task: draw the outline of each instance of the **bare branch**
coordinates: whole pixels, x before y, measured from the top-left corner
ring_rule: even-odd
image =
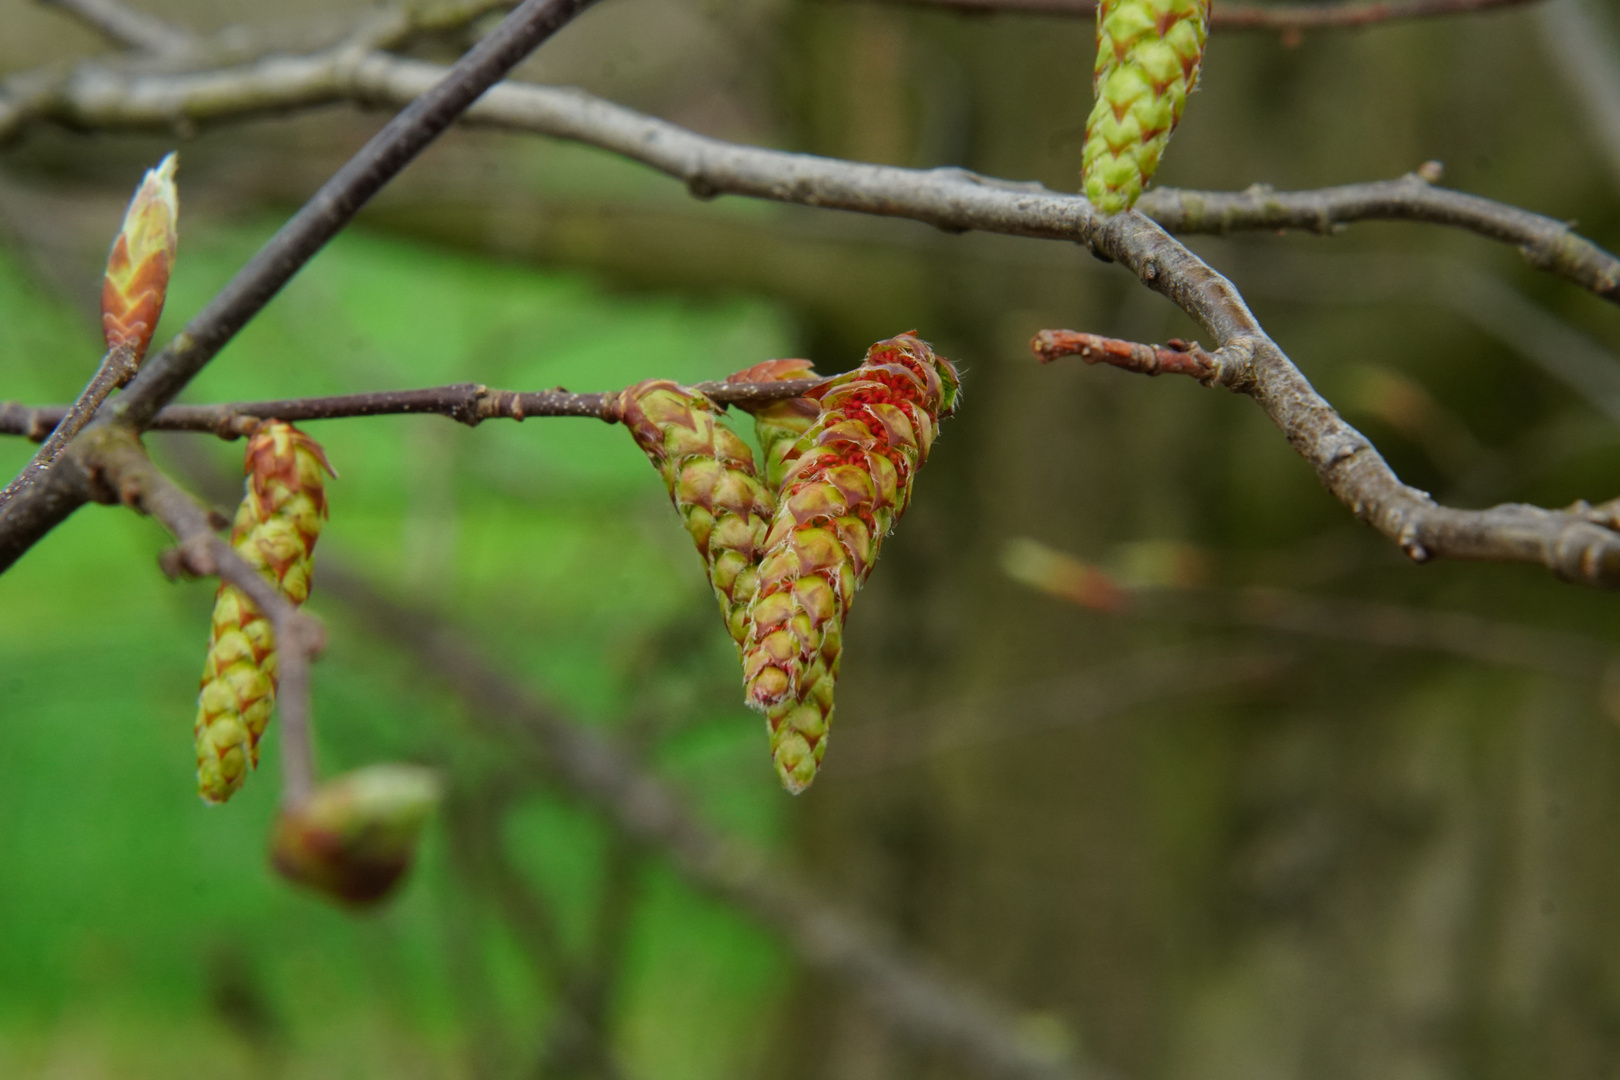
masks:
[[[1458,227],[1516,246],[1533,266],[1579,284],[1611,302],[1620,303],[1620,259],[1575,233],[1567,223],[1469,194],[1435,186],[1439,168],[1426,168],[1395,180],[1355,184],[1302,192],[1278,192],[1262,184],[1235,194],[1160,188],[1143,195],[1136,208],[1171,232],[1180,234],[1292,229],[1328,234],[1351,222],[1375,220],[1405,220]]]
[[[155,468],[135,434],[120,426],[106,425],[89,430],[78,445],[93,495],[98,501],[123,504],[160,522],[179,541],[177,568],[196,575],[214,575],[244,592],[270,621],[278,652],[279,684],[276,697],[283,754],[283,797],[288,804],[300,801],[313,790],[316,777],[312,742],[309,664],[324,649],[325,633],[319,622],[299,610],[214,533],[206,510]]]
[[[700,198],[727,194],[921,220],[951,232],[970,229],[1081,242],[1096,220],[1084,198],[1051,191],[1036,183],[1011,183],[952,168],[922,171],[867,165],[743,146],[713,139],[572,89],[507,82],[495,87],[466,113],[468,123],[571,140],[619,154],[680,179]],[[375,106],[408,102],[435,84],[446,70],[434,64],[342,48],[305,57],[273,57],[254,65],[185,75],[135,74],[86,65],[55,91],[0,95],[0,141],[32,120],[48,119],[77,129],[128,130],[235,120],[343,101]],[[1459,227],[1518,247],[1531,263],[1620,304],[1620,260],[1555,219],[1436,185],[1440,169],[1433,163],[1400,179],[1289,193],[1258,185],[1237,193],[1155,189],[1138,201],[1137,208],[1174,233],[1200,233],[1292,229],[1329,233],[1346,223],[1373,220],[1403,220]]]
[[[1165,235],[1158,255],[1145,253],[1139,243],[1122,238],[1112,248],[1144,281],[1166,293],[1223,339],[1222,349],[1210,354],[1191,344],[1185,351],[1206,358],[1200,363],[1171,369],[1198,376],[1206,385],[1222,385],[1254,397],[1289,438],[1291,445],[1314,466],[1323,484],[1361,519],[1392,539],[1417,563],[1436,557],[1540,563],[1568,582],[1620,588],[1620,499],[1597,507],[1581,502],[1561,512],[1523,504],[1505,504],[1485,510],[1460,510],[1438,505],[1425,493],[1401,483],[1367,438],[1341,418],[1261,329],[1230,284]],[[1043,342],[1108,341],[1072,331],[1047,331],[1036,339],[1037,351]],[[1103,359],[1155,347],[1119,343],[1097,353]],[[1121,229],[1152,228],[1143,218],[1123,215],[1114,221]]]
[[[131,342],[114,348],[106,354],[92,378],[76,401],[52,421],[48,436],[34,456],[14,478],[0,492],[0,512],[17,496],[29,490],[35,482],[56,460],[74,436],[79,433],[114,389],[124,384],[134,373],[136,359]],[[29,417],[29,429],[37,429],[44,421],[40,415]],[[6,406],[0,404],[0,415],[5,415]]]
[[[1213,29],[1275,31],[1295,38],[1307,30],[1356,29],[1389,22],[1468,14],[1529,4],[1537,0],[1373,0],[1362,3],[1341,3],[1215,4],[1209,17]],[[1097,10],[1097,0],[879,0],[885,3],[949,10],[966,14],[1029,14],[1092,17]]]
[[[380,415],[425,414],[444,416],[473,427],[488,419],[522,420],[539,417],[588,417],[616,423],[619,392],[572,393],[561,388],[532,392],[497,390],[473,382],[428,388],[282,400],[205,405],[170,405],[161,410],[148,425],[151,430],[210,432],[230,439],[245,435],[262,419],[278,419],[290,422]],[[717,403],[736,405],[743,409],[804,394],[825,382],[822,378],[757,383],[703,382],[692,387]],[[0,434],[42,439],[68,410],[62,406],[29,407],[16,402],[0,402]]]
[[[1104,1076],[1100,1070],[1056,1059],[1022,1035],[1007,1011],[901,953],[879,930],[838,912],[837,907],[750,848],[703,825],[668,786],[641,770],[628,755],[596,732],[570,722],[488,666],[481,649],[426,612],[395,603],[329,560],[323,570],[323,590],[349,608],[369,631],[399,647],[448,685],[488,729],[527,751],[577,797],[594,806],[612,826],[639,845],[659,852],[693,885],[732,904],[783,936],[805,964],[860,991],[903,1037],[928,1050],[958,1056],[991,1076],[1048,1079]]]
[[[187,51],[195,42],[190,33],[147,13],[127,6],[116,0],[38,0],[46,6],[52,7],[74,18],[99,33],[112,43],[126,48],[156,54],[171,54]]]
[[[1196,344],[1172,338],[1165,346],[1146,345],[1080,332],[1065,330],[1043,330],[1031,341],[1031,349],[1044,365],[1064,356],[1077,355],[1088,364],[1104,363],[1137,373],[1152,376],[1168,373],[1188,375],[1206,383],[1216,377],[1219,365],[1212,356]]]

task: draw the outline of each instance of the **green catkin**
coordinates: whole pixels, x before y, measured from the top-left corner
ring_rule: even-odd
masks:
[[[1211,0],[1102,0],[1098,8],[1096,64],[1094,74],[1095,103],[1087,125],[1083,161],[1084,190],[1087,198],[1102,212],[1112,214],[1131,209],[1153,176],[1171,135],[1182,116],[1189,93],[1196,87],[1207,36]]]
[[[241,787],[249,770],[257,766],[260,744],[273,708],[277,682],[277,665],[273,632],[268,619],[244,592],[224,583],[217,591],[194,728],[199,795],[209,803],[223,803]],[[296,605],[302,604],[309,594],[314,546],[327,516],[324,478],[332,472],[320,444],[284,421],[261,422],[249,439],[245,456],[246,492],[233,525],[231,542],[238,554]]]
[[[617,415],[662,476],[674,504],[705,563],[727,630],[740,647],[746,633],[746,611],[757,587],[757,569],[775,502],[757,475],[752,453],[745,442],[721,420],[719,408],[702,395],[668,380],[649,380],[621,392]]]

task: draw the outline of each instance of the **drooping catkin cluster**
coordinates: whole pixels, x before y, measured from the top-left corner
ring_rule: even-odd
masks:
[[[774,507],[772,496],[759,479],[751,450],[720,418],[719,409],[704,396],[668,380],[647,380],[623,391],[619,399],[619,416],[663,478],[672,500],[703,559],[728,631],[740,647],[746,633],[746,612],[757,586],[757,568]]]
[[[1084,194],[1101,211],[1112,214],[1127,210],[1135,203],[1154,174],[1162,154],[1183,113],[1189,92],[1196,87],[1207,36],[1211,0],[1100,0],[1097,16],[1097,50],[1094,78],[1095,103],[1087,125],[1083,159]]]
[[[915,475],[927,457],[941,417],[953,412],[960,384],[954,366],[909,332],[873,345],[860,368],[812,392],[821,413],[782,457],[785,468],[758,576],[758,592],[749,609],[743,660],[747,703],[766,714],[774,764],[785,787],[796,795],[810,785],[825,752],[845,623],[857,589],[873,569],[882,540],[908,505]]]
[[[206,802],[222,803],[240,788],[249,770],[257,766],[260,743],[273,708],[278,676],[274,635],[268,619],[244,592],[224,583],[216,594],[210,643],[201,682],[195,726],[199,793]],[[232,529],[231,542],[238,554],[295,604],[302,604],[309,594],[314,546],[328,513],[324,478],[334,474],[319,443],[286,422],[262,422],[249,437],[245,455],[246,491]]]

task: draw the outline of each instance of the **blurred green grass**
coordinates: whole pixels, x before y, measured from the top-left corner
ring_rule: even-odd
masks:
[[[455,1076],[468,1074],[490,1027],[518,1063],[534,1053],[552,998],[435,833],[405,895],[382,916],[356,921],[283,887],[266,869],[262,846],[277,792],[275,729],[260,772],[227,808],[205,808],[194,795],[190,728],[212,592],[208,583],[167,583],[154,562],[166,539],[157,525],[116,508],[82,510],[0,581],[0,1076]],[[321,551],[453,614],[500,664],[593,724],[613,725],[665,703],[647,752],[677,774],[757,749],[754,718],[707,688],[734,683],[733,659],[697,562],[651,468],[621,431],[592,421],[547,419],[468,430],[436,417],[311,423],[339,471]],[[581,277],[537,273],[351,232],[330,246],[195,382],[188,401],[281,397],[470,381],[517,388],[613,389],[652,375],[697,381],[787,352],[793,330],[775,308],[741,298],[699,306],[674,297],[609,295]],[[644,867],[611,1013],[615,1045],[636,1076],[711,1077],[740,1073],[764,1050],[761,1031],[788,972],[765,935],[653,867]],[[509,765],[469,732],[457,708],[417,673],[322,605],[318,575],[312,609],[330,619],[334,642],[315,674],[319,754],[332,771],[392,757],[433,760],[470,789]],[[0,396],[38,402],[71,398],[97,356],[92,318],[34,286],[24,266],[0,249]],[[586,940],[602,883],[605,835],[591,816],[528,781],[503,832],[515,861],[553,904],[571,945]],[[159,342],[203,303],[268,233],[246,228],[185,240]],[[703,795],[710,816],[767,844],[781,833],[781,802],[760,751],[756,777]],[[183,477],[240,476],[240,446],[200,436],[154,440],[158,457]],[[0,442],[0,469],[15,471],[32,447]]]

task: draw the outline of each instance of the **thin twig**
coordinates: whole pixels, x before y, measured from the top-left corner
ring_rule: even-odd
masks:
[[[1533,3],[1537,0],[1375,0],[1363,3],[1234,4],[1216,3],[1210,14],[1210,26],[1215,29],[1264,30],[1295,36],[1309,30],[1356,29],[1388,22],[1469,14]],[[1097,0],[880,0],[885,3],[943,9],[966,14],[1027,14],[1090,17],[1097,11]]]
[[[188,51],[196,40],[190,33],[150,14],[127,6],[116,0],[39,0],[43,5],[57,9],[96,31],[112,43],[126,48],[156,54],[170,54]]]
[[[573,393],[560,388],[534,392],[498,390],[470,382],[430,388],[280,400],[199,405],[170,405],[161,410],[148,425],[151,430],[208,432],[232,439],[249,433],[260,419],[278,419],[291,422],[381,415],[424,414],[445,416],[471,427],[490,419],[521,420],[540,417],[588,417],[616,423],[619,392]],[[692,387],[716,402],[746,408],[798,396],[824,383],[822,378],[755,383],[703,382]],[[15,402],[0,402],[0,434],[40,439],[68,410],[63,406],[28,406]]]
[[[1161,188],[1146,193],[1135,207],[1169,231],[1178,234],[1223,234],[1240,231],[1302,230],[1329,235],[1348,223],[1376,220],[1402,220],[1458,227],[1515,246],[1533,266],[1579,284],[1611,302],[1620,303],[1620,259],[1575,233],[1566,222],[1462,192],[1440,187],[1430,179],[1438,176],[1438,168],[1428,167],[1397,179],[1294,192],[1278,192],[1266,185],[1255,185],[1241,192],[1216,192]]]
[[[135,356],[132,343],[116,346],[105,355],[97,370],[76,401],[52,421],[48,436],[34,456],[24,467],[0,492],[0,512],[16,496],[32,487],[36,480],[49,469],[69,443],[89,421],[103,402],[114,389],[128,381],[135,369]],[[42,422],[38,417],[30,420],[30,427],[37,428]],[[6,410],[0,405],[0,414]]]
[[[289,803],[299,802],[313,790],[316,778],[311,723],[309,664],[324,649],[325,635],[319,622],[298,610],[285,596],[241,558],[211,527],[208,512],[157,469],[136,437],[125,428],[108,424],[85,433],[84,463],[96,501],[123,504],[160,522],[178,541],[176,568],[197,576],[216,576],[245,593],[270,621],[277,649],[278,683],[276,702],[280,723],[283,760],[283,798]]]
[[[881,931],[843,913],[782,868],[769,865],[758,852],[703,825],[668,786],[643,771],[626,753],[595,731],[570,722],[486,664],[484,651],[429,613],[385,598],[364,580],[327,559],[322,576],[324,592],[349,608],[367,630],[401,649],[447,685],[486,727],[534,757],[560,784],[601,812],[612,826],[639,845],[659,852],[693,885],[728,902],[782,935],[805,965],[858,989],[897,1032],[914,1044],[970,1062],[991,1076],[1028,1078],[1103,1077],[1103,1071],[1059,1059],[1021,1033],[1008,1011],[901,953]]]
[[[1063,356],[1076,355],[1089,365],[1103,363],[1137,373],[1152,376],[1169,373],[1187,375],[1208,383],[1217,375],[1219,368],[1214,358],[1195,342],[1172,339],[1165,345],[1146,345],[1072,330],[1042,330],[1031,341],[1031,349],[1042,363],[1050,363]]]

